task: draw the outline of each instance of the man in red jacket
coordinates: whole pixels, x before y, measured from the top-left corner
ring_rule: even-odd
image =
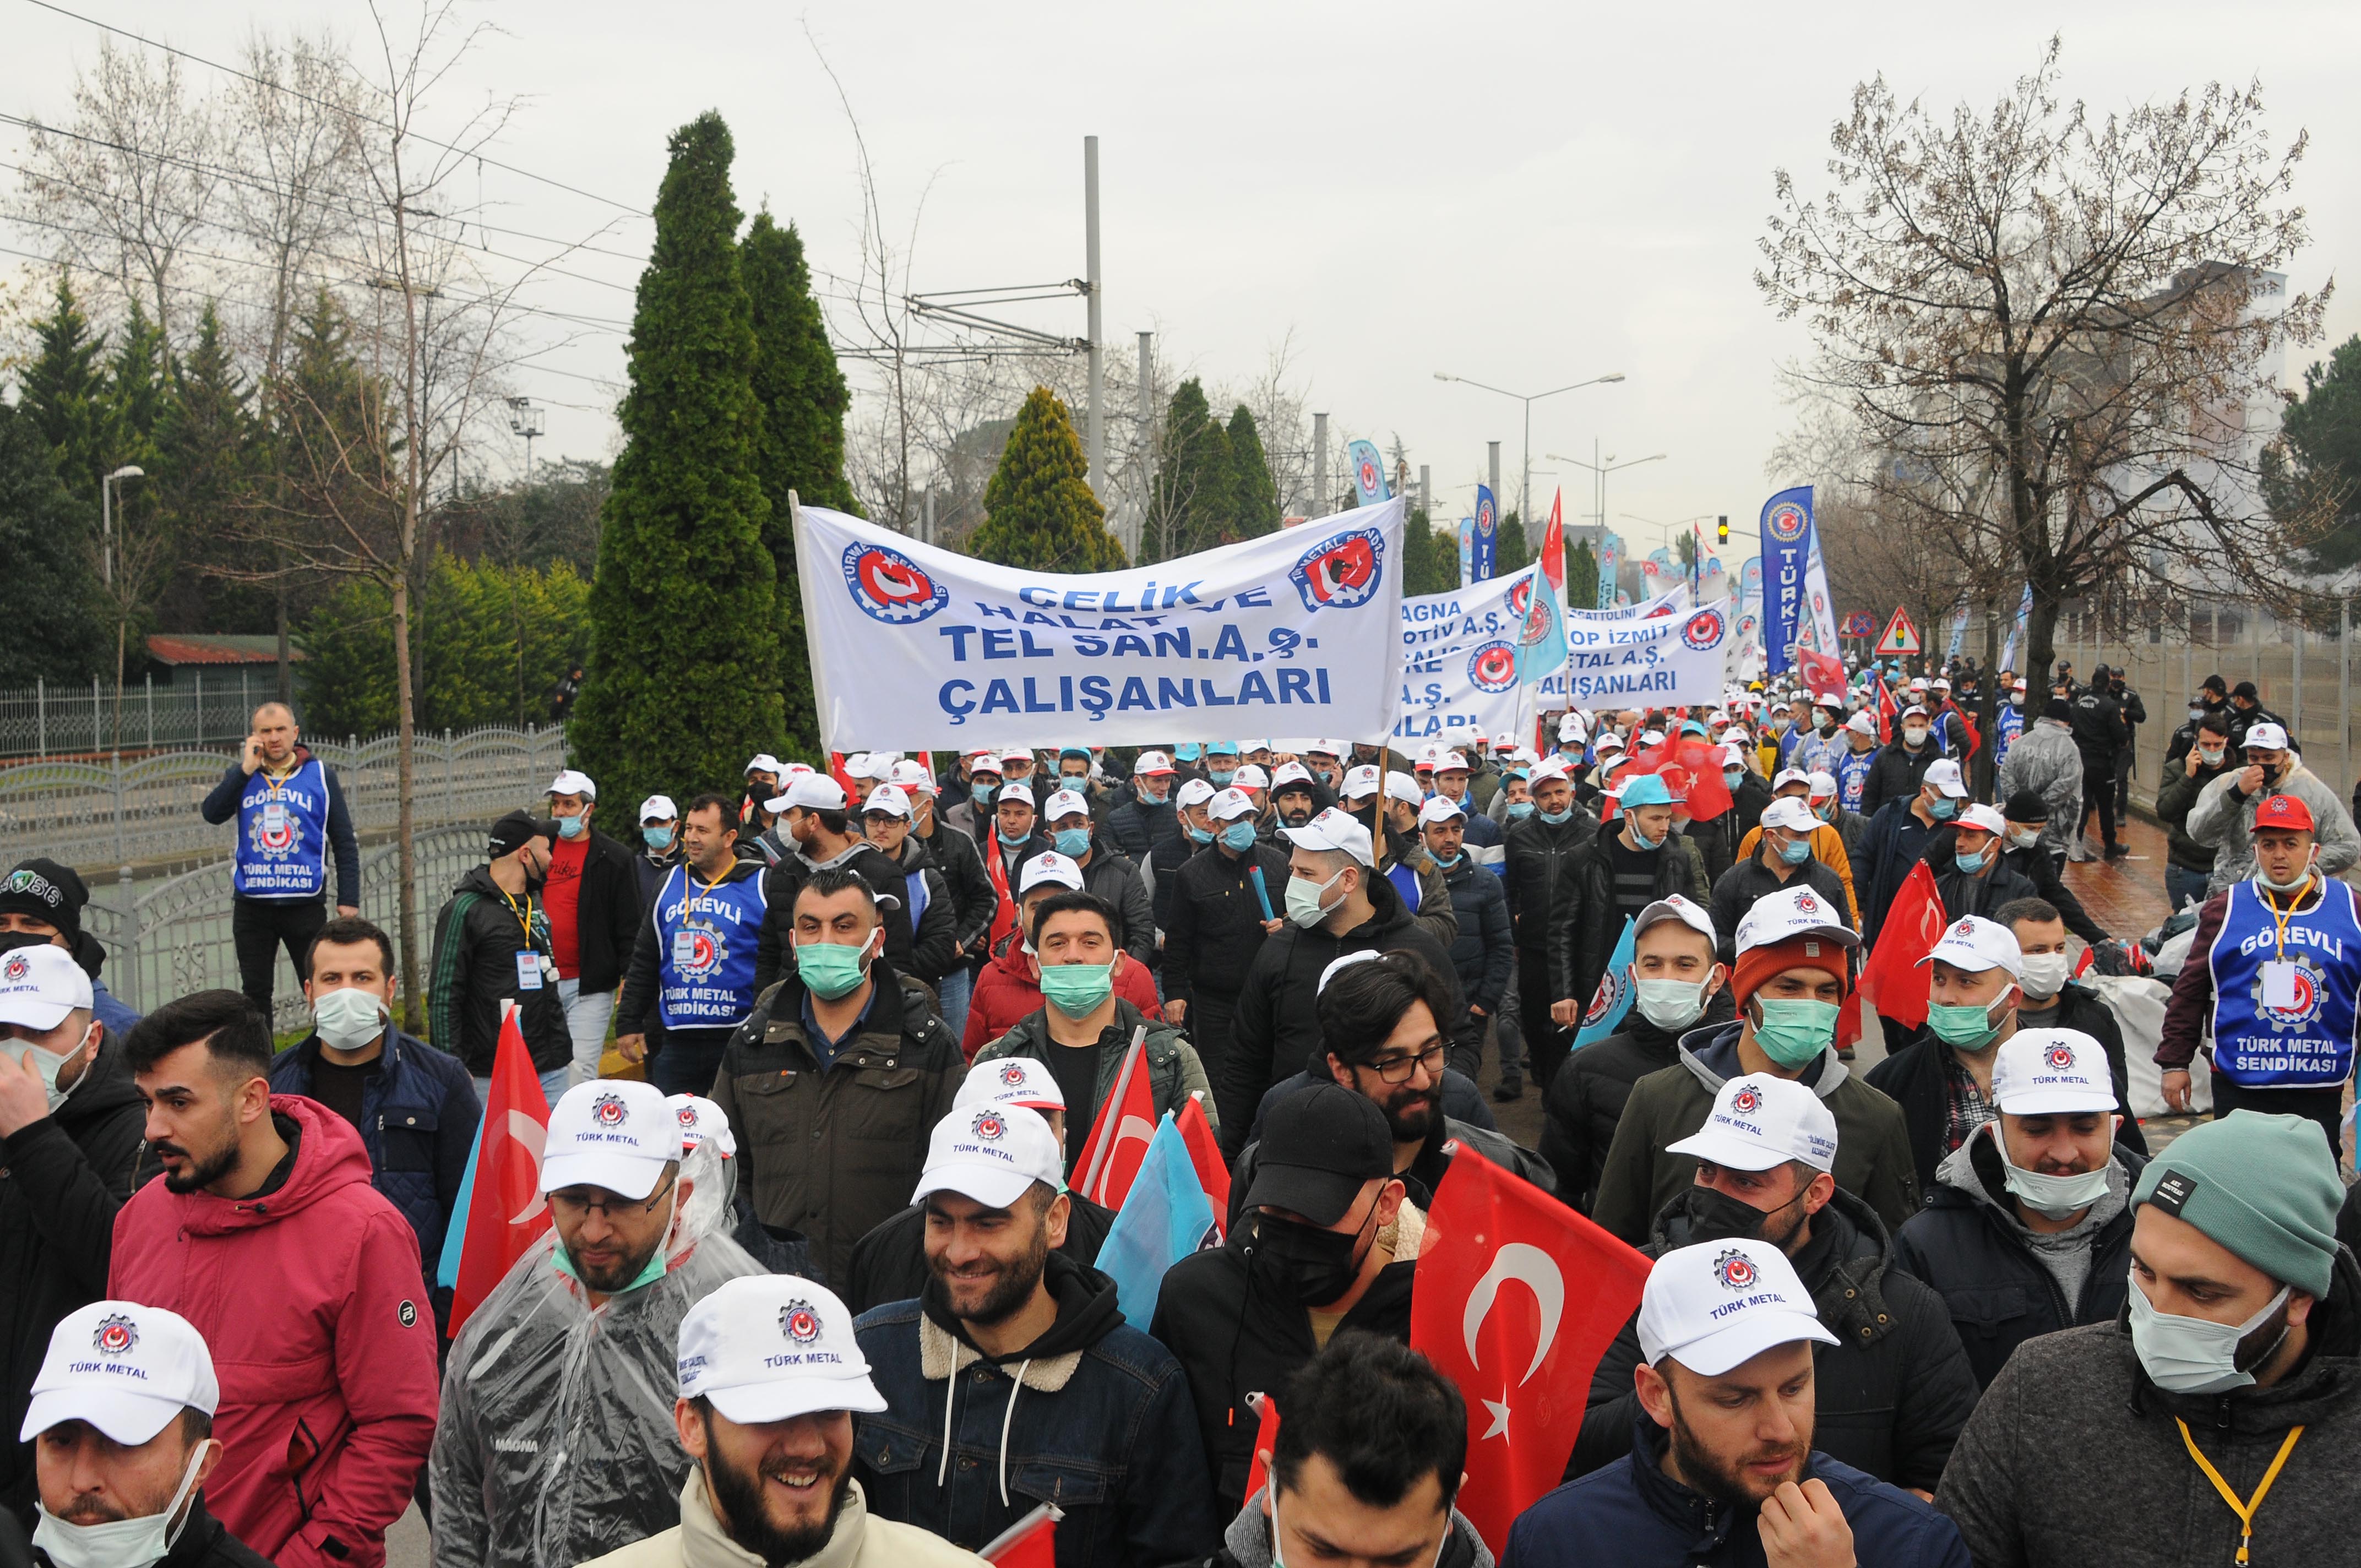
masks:
[[[115,1221],[108,1295],[175,1311],[196,1327],[213,1352],[222,1390],[214,1431],[227,1452],[206,1486],[206,1505],[237,1537],[283,1568],[381,1568],[385,1530],[406,1508],[431,1444],[438,1404],[434,1325],[414,1231],[373,1185],[367,1147],[349,1123],[307,1098],[271,1095],[266,1075],[272,1043],[264,1018],[239,992],[194,992],[149,1014],[126,1038],[126,1057],[148,1108],[145,1135],[166,1173],[131,1196]]]
[[[983,969],[973,989],[961,1045],[963,1055],[972,1064],[982,1047],[1004,1036],[1009,1028],[1044,1005],[1039,981],[1039,966],[1026,937],[1035,906],[1059,893],[1084,891],[1082,871],[1072,860],[1053,850],[1040,852],[1022,863],[1018,889],[1019,924]],[[1127,963],[1116,970],[1115,993],[1152,1020],[1162,1017],[1152,977],[1144,964]]]

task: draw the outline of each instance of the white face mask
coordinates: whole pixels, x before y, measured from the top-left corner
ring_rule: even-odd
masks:
[[[326,992],[314,998],[313,1008],[317,1032],[324,1044],[337,1050],[351,1051],[367,1046],[382,1033],[388,1014],[382,999],[372,993],[350,987]]]
[[[2062,1176],[2037,1173],[2017,1166],[2010,1157],[1999,1122],[1993,1122],[1992,1136],[2004,1167],[2004,1184],[2007,1190],[2031,1209],[2052,1220],[2062,1220],[2095,1203],[2109,1190],[2110,1165],[2104,1163],[2091,1172]]]
[[[1318,926],[1333,912],[1333,907],[1322,904],[1325,894],[1350,867],[1342,869],[1328,880],[1315,886],[1300,878],[1290,878],[1284,897],[1287,916],[1300,928],[1309,929]]]
[[[196,1445],[181,1484],[163,1510],[157,1514],[90,1525],[66,1523],[38,1504],[38,1519],[31,1543],[46,1554],[55,1568],[146,1568],[166,1557],[186,1520],[180,1517],[181,1507],[194,1488],[199,1468],[214,1440],[209,1439]]]
[[[70,1095],[72,1086],[60,1090],[58,1082],[64,1066],[88,1047],[102,1026],[93,1022],[92,1028],[77,1045],[63,1054],[54,1053],[20,1038],[0,1039],[0,1052],[4,1052],[15,1062],[20,1062],[29,1056],[34,1061],[44,1085],[49,1109],[53,1113]]]
[[[2009,844],[2015,849],[2033,849],[2038,845],[2042,831],[2040,828],[2012,828],[2007,836]]]
[[[2056,996],[2070,977],[2071,961],[2064,952],[2044,952],[2022,955],[2019,981],[2026,999],[2030,1002],[2044,1003]]]
[[[2284,1284],[2271,1300],[2243,1323],[2233,1325],[2159,1312],[2136,1277],[2132,1278],[2128,1294],[2129,1325],[2136,1353],[2148,1376],[2161,1388],[2173,1393],[2203,1395],[2225,1392],[2254,1384],[2254,1376],[2235,1365],[2236,1351],[2243,1339],[2265,1322],[2287,1300],[2290,1288]],[[2276,1343],[2256,1364],[2261,1365],[2277,1348]]]
[[[1917,726],[1905,726],[1903,732],[1905,744],[1915,747],[1923,743],[1928,735],[1927,728]]]
[[[2257,862],[2253,880],[2261,887],[2273,893],[2290,894],[2301,892],[2312,882],[2318,857],[2318,849],[2315,845],[2306,864],[2292,880],[2283,883],[2274,881]]]
[[[1661,1030],[1676,1031],[1689,1027],[1703,1014],[1708,997],[1707,980],[1695,982],[1660,979],[1635,979],[1635,1005],[1643,1017]]]

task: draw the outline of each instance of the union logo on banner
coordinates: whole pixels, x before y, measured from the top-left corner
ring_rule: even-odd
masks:
[[[1373,527],[1338,535],[1307,551],[1288,572],[1289,579],[1296,587],[1307,612],[1327,608],[1353,609],[1374,598],[1383,579],[1383,535]]]
[[[1497,641],[1481,645],[1470,655],[1467,676],[1479,691],[1495,694],[1507,691],[1517,684],[1517,666],[1515,651],[1508,642]]]
[[[1682,628],[1681,633],[1684,643],[1694,652],[1708,652],[1719,646],[1728,635],[1728,621],[1719,610],[1708,607],[1691,615]]]
[[[1378,463],[1365,455],[1358,466],[1358,485],[1361,491],[1367,494],[1376,494],[1381,482]]]
[[[1809,521],[1804,510],[1794,502],[1782,502],[1770,510],[1764,521],[1767,529],[1774,538],[1782,543],[1791,543],[1802,538]]]
[[[909,557],[883,545],[857,542],[847,546],[842,558],[842,573],[854,605],[873,619],[888,624],[906,625],[921,622],[945,608],[950,600],[949,587],[937,583]]]

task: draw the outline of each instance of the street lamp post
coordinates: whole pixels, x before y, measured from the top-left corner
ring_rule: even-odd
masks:
[[[1531,405],[1534,401],[1592,385],[1621,382],[1626,378],[1622,372],[1613,372],[1536,394],[1520,394],[1453,374],[1438,371],[1433,374],[1438,380],[1462,383],[1519,400],[1523,404],[1523,437],[1521,455],[1522,473],[1521,480],[1520,512],[1521,525],[1532,538],[1532,520],[1530,494],[1531,467],[1530,464]]]
[[[1594,473],[1597,507],[1595,515],[1602,530],[1605,522],[1605,480],[1608,475],[1632,466],[1665,459],[1666,454],[1659,453],[1618,463],[1611,455],[1600,455],[1595,440],[1593,461],[1554,454],[1544,454],[1550,460],[1570,463]]]
[[[114,553],[111,516],[111,499],[115,484],[122,479],[145,477],[144,470],[137,466],[125,465],[102,477],[103,516],[102,557],[103,585],[112,588],[112,559]]]

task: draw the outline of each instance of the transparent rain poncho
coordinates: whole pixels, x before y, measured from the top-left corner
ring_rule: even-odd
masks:
[[[569,1568],[677,1525],[679,1492],[691,1464],[674,1427],[678,1325],[690,1307],[728,1279],[765,1271],[729,1237],[730,1163],[708,1144],[684,1157],[679,1175],[692,1192],[678,1208],[662,1278],[614,1296],[594,1310],[581,1287],[555,1267],[554,1228],[514,1265],[467,1322],[450,1350],[431,1460],[434,1553],[436,1568]]]

